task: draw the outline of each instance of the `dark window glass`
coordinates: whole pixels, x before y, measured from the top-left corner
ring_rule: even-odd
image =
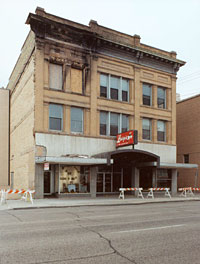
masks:
[[[147,105],[150,106],[151,104],[151,85],[145,84],[143,84],[143,105]]]
[[[128,99],[128,92],[126,91],[122,91],[122,101],[126,101],[127,103]]]
[[[116,89],[111,88],[110,91],[110,95],[111,99],[118,100],[118,90]]]
[[[52,130],[56,130],[61,131],[62,129],[62,119],[63,107],[60,105],[54,104],[50,104],[49,107],[49,129]]]
[[[189,154],[184,154],[184,163],[189,163]]]
[[[112,136],[116,136],[118,133],[118,122],[119,114],[111,113],[110,114],[110,135]]]
[[[106,112],[100,112],[100,135],[107,135],[107,117],[108,113]]]
[[[100,96],[102,97],[107,98],[107,87],[101,86],[100,89]]]

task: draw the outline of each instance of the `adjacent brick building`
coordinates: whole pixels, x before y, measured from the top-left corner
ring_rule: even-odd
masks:
[[[120,187],[172,187],[172,194],[176,193],[177,187],[176,142],[176,73],[184,62],[176,58],[176,53],[164,51],[141,43],[139,35],[132,36],[101,26],[95,21],[91,20],[88,27],[47,13],[41,8],[36,8],[36,14],[29,14],[26,23],[30,25],[31,29],[22,49],[21,54],[11,75],[8,87],[11,93],[10,100],[10,138],[11,142],[10,159],[10,170],[13,176],[13,183],[15,188],[36,188],[36,196],[41,198],[45,194],[63,194],[73,192],[93,196],[97,194],[116,193]],[[138,130],[138,145],[116,149],[116,135],[127,130]]]
[[[177,102],[177,161],[183,163],[187,164],[192,163],[198,164],[200,167],[200,114],[199,116],[200,108],[200,95],[196,95],[196,96]],[[179,169],[178,174],[178,187],[200,187],[199,170],[194,168],[189,170]]]

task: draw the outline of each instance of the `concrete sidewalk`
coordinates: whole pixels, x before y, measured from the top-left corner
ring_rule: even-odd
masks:
[[[132,196],[128,196],[123,200],[119,199],[118,196],[113,197],[107,197],[87,198],[78,197],[56,198],[34,199],[33,205],[31,202],[27,202],[20,200],[7,200],[6,203],[0,204],[0,210],[10,210],[15,209],[13,210],[25,209],[46,208],[67,207],[90,206],[105,206],[136,205],[156,203],[176,202],[193,201],[200,201],[200,195],[196,195],[193,197],[189,197],[185,198],[179,196],[170,198],[166,197],[155,197],[154,199],[150,198],[140,199],[142,198],[133,198]]]

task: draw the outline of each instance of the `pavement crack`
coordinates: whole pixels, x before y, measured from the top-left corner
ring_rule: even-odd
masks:
[[[6,212],[6,213],[12,216],[18,220],[19,222],[23,222],[20,218],[13,214],[7,211]]]
[[[106,256],[114,254],[114,252],[109,253],[96,255],[93,255],[85,257],[72,258],[62,259],[52,260],[48,261],[34,262],[30,262],[30,264],[39,264],[52,263],[56,263],[66,261],[72,261],[77,260],[88,259],[93,258]]]
[[[127,257],[121,254],[112,244],[111,240],[104,236],[100,233],[94,230],[84,226],[80,224],[79,225],[80,227],[90,232],[92,232],[99,236],[99,237],[107,242],[109,246],[113,251],[111,254],[116,254],[132,263],[137,264],[135,260],[130,259]]]

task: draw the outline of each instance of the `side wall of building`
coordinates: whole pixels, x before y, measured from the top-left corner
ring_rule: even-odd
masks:
[[[189,163],[192,163],[200,165],[200,119],[199,115],[200,103],[200,96],[197,96],[190,99],[177,103],[177,162],[182,163],[184,162],[184,155],[189,155]],[[179,170],[178,183],[178,187],[196,187],[200,187],[200,177],[197,180],[196,169],[185,170],[181,169],[183,170]],[[200,173],[198,169],[198,174]]]
[[[5,89],[0,89],[0,189],[8,186],[9,184],[9,90]]]
[[[34,52],[34,37],[31,33],[25,43],[18,61],[13,72],[9,83],[14,85],[8,87],[11,89],[10,106],[10,142],[11,146],[10,153],[10,162],[11,184],[12,188],[35,188],[35,173],[34,158],[35,154],[34,139],[34,67],[35,63]],[[11,80],[15,78],[15,81]],[[23,59],[26,58],[26,61]],[[16,78],[17,73],[18,77]]]

